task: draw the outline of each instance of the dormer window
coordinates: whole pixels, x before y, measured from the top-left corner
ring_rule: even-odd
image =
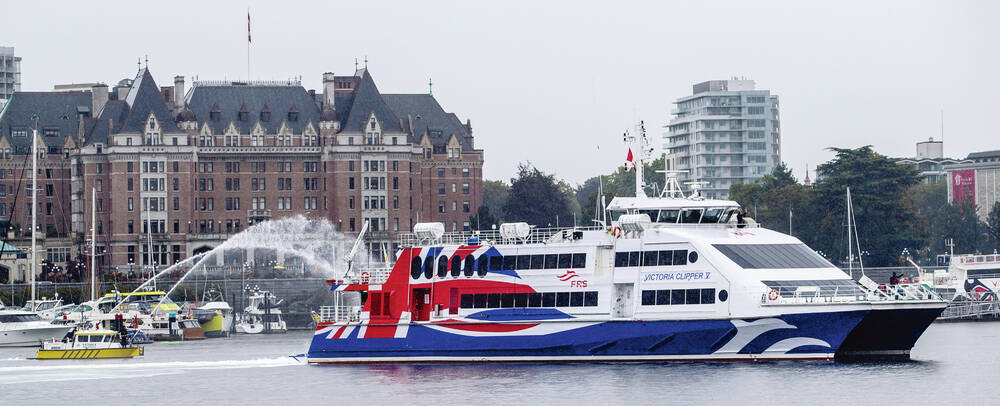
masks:
[[[370,121],[370,130],[375,130],[375,124],[376,124],[374,119],[373,119],[371,120]]]
[[[288,121],[295,122],[298,120],[298,112],[296,111],[290,111],[288,114]]]
[[[238,117],[239,121],[247,121],[248,119],[248,112],[244,111],[240,111],[242,112],[239,112]]]
[[[260,114],[260,120],[263,122],[269,122],[271,118],[271,113],[268,111],[262,111]]]
[[[212,111],[211,113],[210,111],[210,120],[213,121],[219,121],[220,119],[220,112],[216,111]]]

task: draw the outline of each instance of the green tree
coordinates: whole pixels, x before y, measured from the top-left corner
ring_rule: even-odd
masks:
[[[624,166],[619,166],[615,171],[609,174],[597,176],[588,179],[582,184],[577,186],[575,190],[576,201],[579,203],[581,215],[584,219],[578,223],[591,225],[595,215],[597,212],[599,186],[603,186],[605,203],[609,203],[615,197],[630,197],[635,196],[635,173],[632,169],[628,169]],[[649,196],[657,196],[663,190],[665,183],[664,174],[655,172],[664,168],[664,158],[661,157],[644,165],[644,192]]]
[[[799,215],[802,233],[795,234],[812,247],[836,258],[847,258],[845,191],[851,189],[854,210],[861,250],[868,253],[864,258],[865,266],[889,266],[898,264],[901,252],[905,247],[912,251],[926,245],[926,231],[913,221],[917,216],[917,211],[907,192],[920,181],[917,170],[909,165],[899,165],[895,160],[877,153],[869,146],[853,149],[831,148],[836,154],[835,158],[817,167],[819,178],[810,191],[806,219]]]
[[[994,204],[987,217],[987,225],[990,242],[994,249],[1000,249],[1000,200]]]
[[[754,182],[749,184],[737,183],[730,186],[729,198],[741,204],[753,218],[767,228],[786,233],[795,231],[796,218],[807,213],[808,192],[806,187],[799,184],[789,169],[784,163],[780,163],[773,171]],[[802,218],[808,219],[807,215]]]
[[[483,205],[477,209],[476,215],[470,217],[470,228],[477,230],[488,230],[495,226],[499,227],[500,221],[492,214],[490,209],[487,206]]]
[[[932,252],[943,253],[949,250],[945,245],[945,240],[949,239],[953,240],[955,252],[961,254],[983,252],[989,249],[989,243],[987,239],[988,226],[978,218],[974,203],[970,202],[946,205],[938,213],[933,220],[933,225],[934,232],[931,237],[930,246]]]
[[[519,222],[524,222],[541,227],[572,224],[573,218],[573,212],[568,198],[552,174],[546,174],[528,163],[519,164],[517,177],[511,179],[510,191],[506,202],[503,207],[504,221]]]
[[[501,222],[503,218],[503,208],[507,200],[510,190],[510,186],[500,180],[483,180],[483,206],[487,207],[495,222]]]

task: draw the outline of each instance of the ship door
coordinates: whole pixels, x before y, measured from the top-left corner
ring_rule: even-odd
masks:
[[[633,296],[634,284],[628,283],[626,284],[615,284],[615,292],[614,301],[612,305],[612,317],[619,318],[625,318],[632,317],[634,313],[634,305]]]
[[[431,305],[431,290],[426,288],[417,288],[412,290],[412,301],[411,306],[412,316],[414,321],[427,321],[430,319]]]

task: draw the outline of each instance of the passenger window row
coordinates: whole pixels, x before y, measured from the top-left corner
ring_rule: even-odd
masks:
[[[615,259],[615,267],[657,266],[684,265],[696,262],[698,258],[697,253],[692,250],[689,255],[688,250],[660,250],[658,251],[638,251],[616,252]]]
[[[662,290],[643,290],[641,300],[642,306],[663,305],[715,304],[715,288],[705,288],[703,289],[684,289]]]
[[[525,293],[491,293],[461,294],[460,308],[508,308],[571,307],[590,307],[598,305],[598,291],[589,291],[583,292],[577,291],[575,292],[547,292]]]
[[[490,256],[482,255],[477,258],[472,255],[468,255],[463,258],[455,254],[449,261],[448,256],[428,257],[422,261],[419,257],[412,258],[410,274],[413,279],[419,279],[421,275],[428,279],[434,278],[435,273],[440,279],[447,276],[456,277],[462,275],[469,277],[476,275],[484,278],[489,271],[550,269],[578,269],[586,267],[587,253],[563,253],[561,254],[512,255],[494,255]]]

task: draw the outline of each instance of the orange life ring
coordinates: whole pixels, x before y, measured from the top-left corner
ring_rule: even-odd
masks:
[[[370,273],[367,271],[362,271],[361,274],[361,278],[362,280],[366,280],[370,279]]]
[[[779,293],[777,290],[773,289],[768,293],[768,299],[772,301],[777,299],[779,297]]]

